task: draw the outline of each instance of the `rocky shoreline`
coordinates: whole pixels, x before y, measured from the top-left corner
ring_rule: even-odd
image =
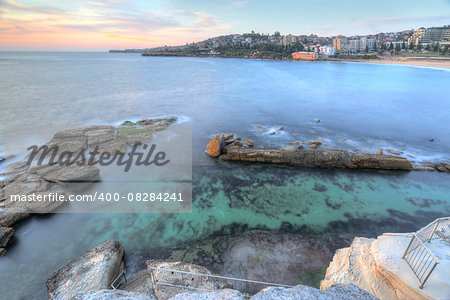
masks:
[[[220,277],[208,277],[214,274],[205,267],[198,265],[181,261],[166,261],[147,258],[145,265],[141,270],[120,283],[116,289],[112,289],[112,285],[121,273],[124,267],[123,257],[124,249],[118,241],[108,240],[85,253],[57,271],[48,278],[46,283],[49,299],[156,299],[263,299],[377,299],[370,294],[352,284],[336,284],[325,290],[320,290],[308,286],[295,284],[291,287],[269,287],[265,284],[253,283],[249,284],[255,289],[249,292],[247,283]],[[264,266],[264,261],[259,263]],[[283,270],[284,273],[290,270]]]
[[[218,157],[223,160],[263,163],[268,164],[284,164],[298,167],[321,168],[371,169],[386,170],[420,171],[425,170],[431,171],[450,172],[450,164],[446,162],[421,166],[413,166],[412,162],[406,158],[392,155],[385,155],[381,150],[377,154],[363,153],[355,153],[348,151],[336,149],[316,149],[323,143],[319,141],[309,141],[310,149],[306,149],[297,142],[293,142],[297,149],[292,146],[288,149],[253,149],[254,144],[252,140],[244,140],[240,137],[234,138],[234,134],[220,134],[211,139],[207,145],[205,151],[206,154],[212,157]],[[394,151],[389,152],[393,154],[399,154]]]
[[[100,167],[86,163],[86,159],[81,159],[70,165],[44,163],[37,165],[33,165],[27,161],[19,161],[9,164],[0,172],[0,176],[7,176],[0,183],[0,257],[5,255],[7,246],[14,232],[12,226],[34,214],[42,214],[51,213],[67,203],[64,199],[71,193],[78,193],[86,189],[92,184],[102,179]],[[61,131],[54,134],[52,139],[44,145],[50,148],[56,145],[58,153],[63,153],[67,151],[71,153],[85,153],[96,148],[100,152],[112,155],[119,154],[124,154],[136,143],[144,143],[150,141],[154,132],[164,130],[176,121],[176,117],[166,117],[162,118],[145,119],[135,122],[126,121],[117,126],[105,125],[94,125]],[[11,201],[11,196],[15,195],[39,197],[43,199],[52,197],[59,201]],[[33,164],[39,157],[35,157]]]

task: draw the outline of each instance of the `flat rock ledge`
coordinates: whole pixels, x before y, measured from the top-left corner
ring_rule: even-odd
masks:
[[[387,155],[371,154],[357,154],[342,150],[311,150],[307,149],[289,150],[243,149],[227,149],[226,153],[220,155],[220,159],[227,160],[276,164],[286,164],[299,167],[326,168],[370,169],[399,170],[413,170],[411,162],[404,158]]]
[[[253,145],[253,140],[244,141],[239,138],[232,140],[233,135],[216,135],[208,144],[205,151],[206,154],[212,157],[218,157],[223,160],[264,163],[269,164],[285,164],[300,167],[323,168],[371,169],[392,170],[413,170],[413,166],[408,159],[391,155],[377,154],[358,154],[342,150],[293,149],[283,149],[279,150],[275,149],[252,149]]]
[[[73,299],[80,294],[90,291],[97,291],[111,288],[111,284],[122,270],[124,265],[122,260],[124,253],[124,249],[118,241],[110,240],[105,241],[105,242],[86,252],[81,256],[60,269],[53,274],[47,279],[46,283],[49,299]]]
[[[100,169],[96,166],[85,163],[80,159],[70,165],[50,164],[46,163],[41,165],[30,166],[26,161],[20,161],[9,164],[0,172],[0,176],[8,176],[0,182],[0,228],[9,227],[33,214],[51,213],[64,204],[64,201],[10,201],[15,195],[26,196],[32,195],[48,196],[53,193],[61,194],[65,199],[67,196],[66,192],[80,192],[100,179]],[[71,152],[70,161],[82,152],[97,150],[99,152],[106,152],[112,154],[123,154],[127,152],[128,146],[132,146],[136,143],[143,143],[151,141],[153,132],[164,130],[177,121],[177,117],[161,117],[159,118],[143,119],[136,122],[125,121],[118,126],[104,125],[94,125],[60,131],[55,133],[50,141],[43,145],[47,147],[49,151],[39,150],[37,155],[33,158],[33,163],[39,159],[42,153],[47,153],[47,159],[53,152],[55,148],[57,156],[61,155],[66,151]],[[6,254],[6,245],[0,245],[0,257]],[[0,157],[0,163],[16,156],[11,155],[7,157]],[[8,241],[11,236],[8,232]],[[1,237],[3,241],[7,237]]]

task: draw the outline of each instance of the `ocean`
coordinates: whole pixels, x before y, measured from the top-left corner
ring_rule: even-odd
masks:
[[[0,258],[0,296],[9,299],[46,299],[45,279],[54,271],[106,239],[117,239],[123,244],[126,253],[179,244],[221,234],[236,234],[252,228],[288,232],[340,233],[348,235],[374,237],[384,232],[413,232],[438,217],[450,215],[450,177],[449,173],[345,170],[319,170],[225,162],[204,155],[204,148],[210,138],[219,133],[230,133],[253,140],[257,148],[287,147],[293,141],[321,140],[323,148],[337,148],[351,151],[376,153],[380,148],[401,151],[403,156],[416,162],[450,160],[450,70],[434,68],[337,62],[306,62],[205,58],[142,57],[138,54],[128,54],[57,52],[0,52],[0,85],[1,127],[0,152],[8,152],[9,140],[14,142],[14,149],[23,149],[42,138],[49,139],[57,127],[72,128],[76,126],[95,124],[119,124],[123,121],[162,116],[176,116],[180,121],[192,126],[192,145],[193,195],[192,214],[57,214],[33,217],[16,226],[16,233],[5,257]],[[273,135],[268,134],[282,125],[283,130]],[[36,128],[42,129],[40,137],[36,137]]]

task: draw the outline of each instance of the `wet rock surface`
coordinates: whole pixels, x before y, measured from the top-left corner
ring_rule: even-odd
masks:
[[[117,241],[109,240],[86,252],[81,256],[60,269],[49,277],[46,282],[49,299],[73,299],[77,295],[84,292],[101,290],[110,288],[113,281],[123,269],[123,264],[122,260],[124,252],[122,245]]]
[[[0,257],[4,255],[5,255],[6,251],[6,249],[5,249],[8,244],[9,241],[13,235],[14,231],[14,229],[9,227],[0,227]]]
[[[227,160],[265,163],[276,164],[287,164],[300,167],[325,168],[372,169],[405,170],[413,170],[411,162],[404,158],[386,155],[370,154],[357,154],[341,150],[309,150],[305,149],[287,150],[244,149],[240,148],[227,148],[225,153],[220,155],[220,159]]]

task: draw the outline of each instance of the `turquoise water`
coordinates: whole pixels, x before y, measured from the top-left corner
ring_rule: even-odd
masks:
[[[413,231],[436,218],[450,213],[450,174],[423,172],[375,172],[332,170],[314,170],[224,162],[204,156],[203,149],[209,138],[218,133],[233,132],[245,138],[253,138],[257,147],[281,147],[292,141],[304,141],[321,138],[330,147],[373,152],[380,148],[400,150],[418,160],[441,160],[450,158],[450,134],[449,70],[366,64],[280,62],[251,60],[143,57],[132,54],[85,53],[0,53],[0,101],[5,141],[14,140],[25,147],[35,138],[35,132],[24,138],[24,128],[45,127],[51,136],[52,125],[70,127],[74,124],[116,124],[123,120],[174,114],[193,127],[193,206],[191,214],[58,214],[35,217],[18,225],[14,240],[5,257],[0,258],[0,295],[13,299],[45,298],[45,279],[53,272],[88,249],[109,238],[118,239],[128,252],[173,245],[218,234],[238,233],[253,228],[299,232],[340,232],[353,235],[374,236],[383,232]],[[285,131],[273,136],[258,130],[259,126],[276,128],[285,125]]]

